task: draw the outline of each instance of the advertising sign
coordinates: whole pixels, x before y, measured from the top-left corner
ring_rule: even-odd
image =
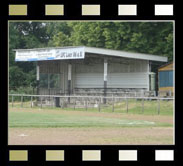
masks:
[[[51,49],[47,49],[29,50],[16,50],[16,54],[15,61],[36,61],[51,60],[55,60],[78,59],[84,59],[85,55],[84,48],[66,48],[62,49],[57,48],[53,48]]]

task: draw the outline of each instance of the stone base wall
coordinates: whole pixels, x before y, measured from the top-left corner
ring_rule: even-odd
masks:
[[[117,96],[122,97],[149,97],[156,96],[155,91],[148,91],[145,89],[121,89],[115,88],[117,89],[107,89],[106,92],[106,96],[108,97],[113,97],[111,96],[119,97]],[[104,96],[104,89],[100,89],[101,88],[97,89],[76,89],[73,91],[73,95],[86,96]]]
[[[156,95],[155,91],[148,91],[144,89],[107,89],[106,95],[104,97],[104,89],[96,88],[98,89],[76,89],[71,93],[70,97],[66,97],[69,95],[67,93],[63,94],[59,94],[60,96],[64,96],[59,98],[59,103],[60,107],[65,107],[69,106],[74,108],[75,107],[85,107],[87,104],[87,107],[96,107],[100,104],[110,104],[120,102],[126,99],[118,98],[119,97],[155,97]],[[45,97],[42,104],[45,106],[48,105],[56,106],[56,98],[53,98]]]

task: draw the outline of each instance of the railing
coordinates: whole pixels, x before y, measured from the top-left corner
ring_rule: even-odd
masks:
[[[91,111],[96,110],[100,111],[118,112],[135,113],[133,112],[144,113],[154,113],[161,114],[159,113],[166,114],[173,113],[174,102],[174,98],[172,97],[167,98],[159,97],[127,97],[129,96],[123,97],[115,96],[113,95],[112,97],[106,96],[107,97],[101,96],[77,96],[79,95],[70,96],[64,95],[66,96],[56,95],[38,95],[18,94],[9,94],[9,107],[20,107],[24,108],[29,107],[37,107],[44,108],[42,107],[50,108],[59,107],[63,109],[70,109],[77,110],[75,109],[83,110],[83,109],[87,111],[87,110],[91,109]]]

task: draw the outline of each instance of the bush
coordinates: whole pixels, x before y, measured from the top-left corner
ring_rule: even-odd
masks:
[[[32,94],[35,94],[36,90],[34,87],[21,87],[17,88],[11,89],[9,91],[9,94],[30,94],[28,95]],[[21,97],[19,96],[14,96],[14,101],[21,101]],[[11,96],[9,99],[11,103]],[[26,101],[25,99],[24,101]]]

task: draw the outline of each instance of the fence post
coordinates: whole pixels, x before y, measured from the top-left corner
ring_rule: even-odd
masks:
[[[169,92],[169,97],[173,96],[172,95],[171,89]]]
[[[52,106],[54,109],[55,105],[55,98],[53,96],[52,101],[53,101]],[[60,102],[60,97],[59,100]]]
[[[41,109],[42,107],[42,96],[41,98]]]
[[[23,94],[21,97],[21,107],[23,107]]]
[[[156,97],[156,91],[154,91],[154,97]]]
[[[64,97],[62,100],[62,107],[64,110],[64,103],[65,105],[64,101]]]
[[[112,112],[114,112],[114,95],[112,95]]]
[[[12,94],[12,108],[14,104],[14,96]]]
[[[75,111],[76,103],[76,96],[74,99],[74,109]]]
[[[100,113],[100,97],[98,103],[98,109]]]
[[[135,104],[137,107],[137,92],[135,90]]]
[[[126,96],[126,110],[128,114],[128,98]]]
[[[87,100],[85,100],[85,108],[87,112]]]
[[[144,98],[142,98],[142,113],[144,113]]]
[[[32,107],[32,95],[31,97],[31,109]]]
[[[158,116],[160,113],[160,99],[159,98],[157,99],[158,105]]]

